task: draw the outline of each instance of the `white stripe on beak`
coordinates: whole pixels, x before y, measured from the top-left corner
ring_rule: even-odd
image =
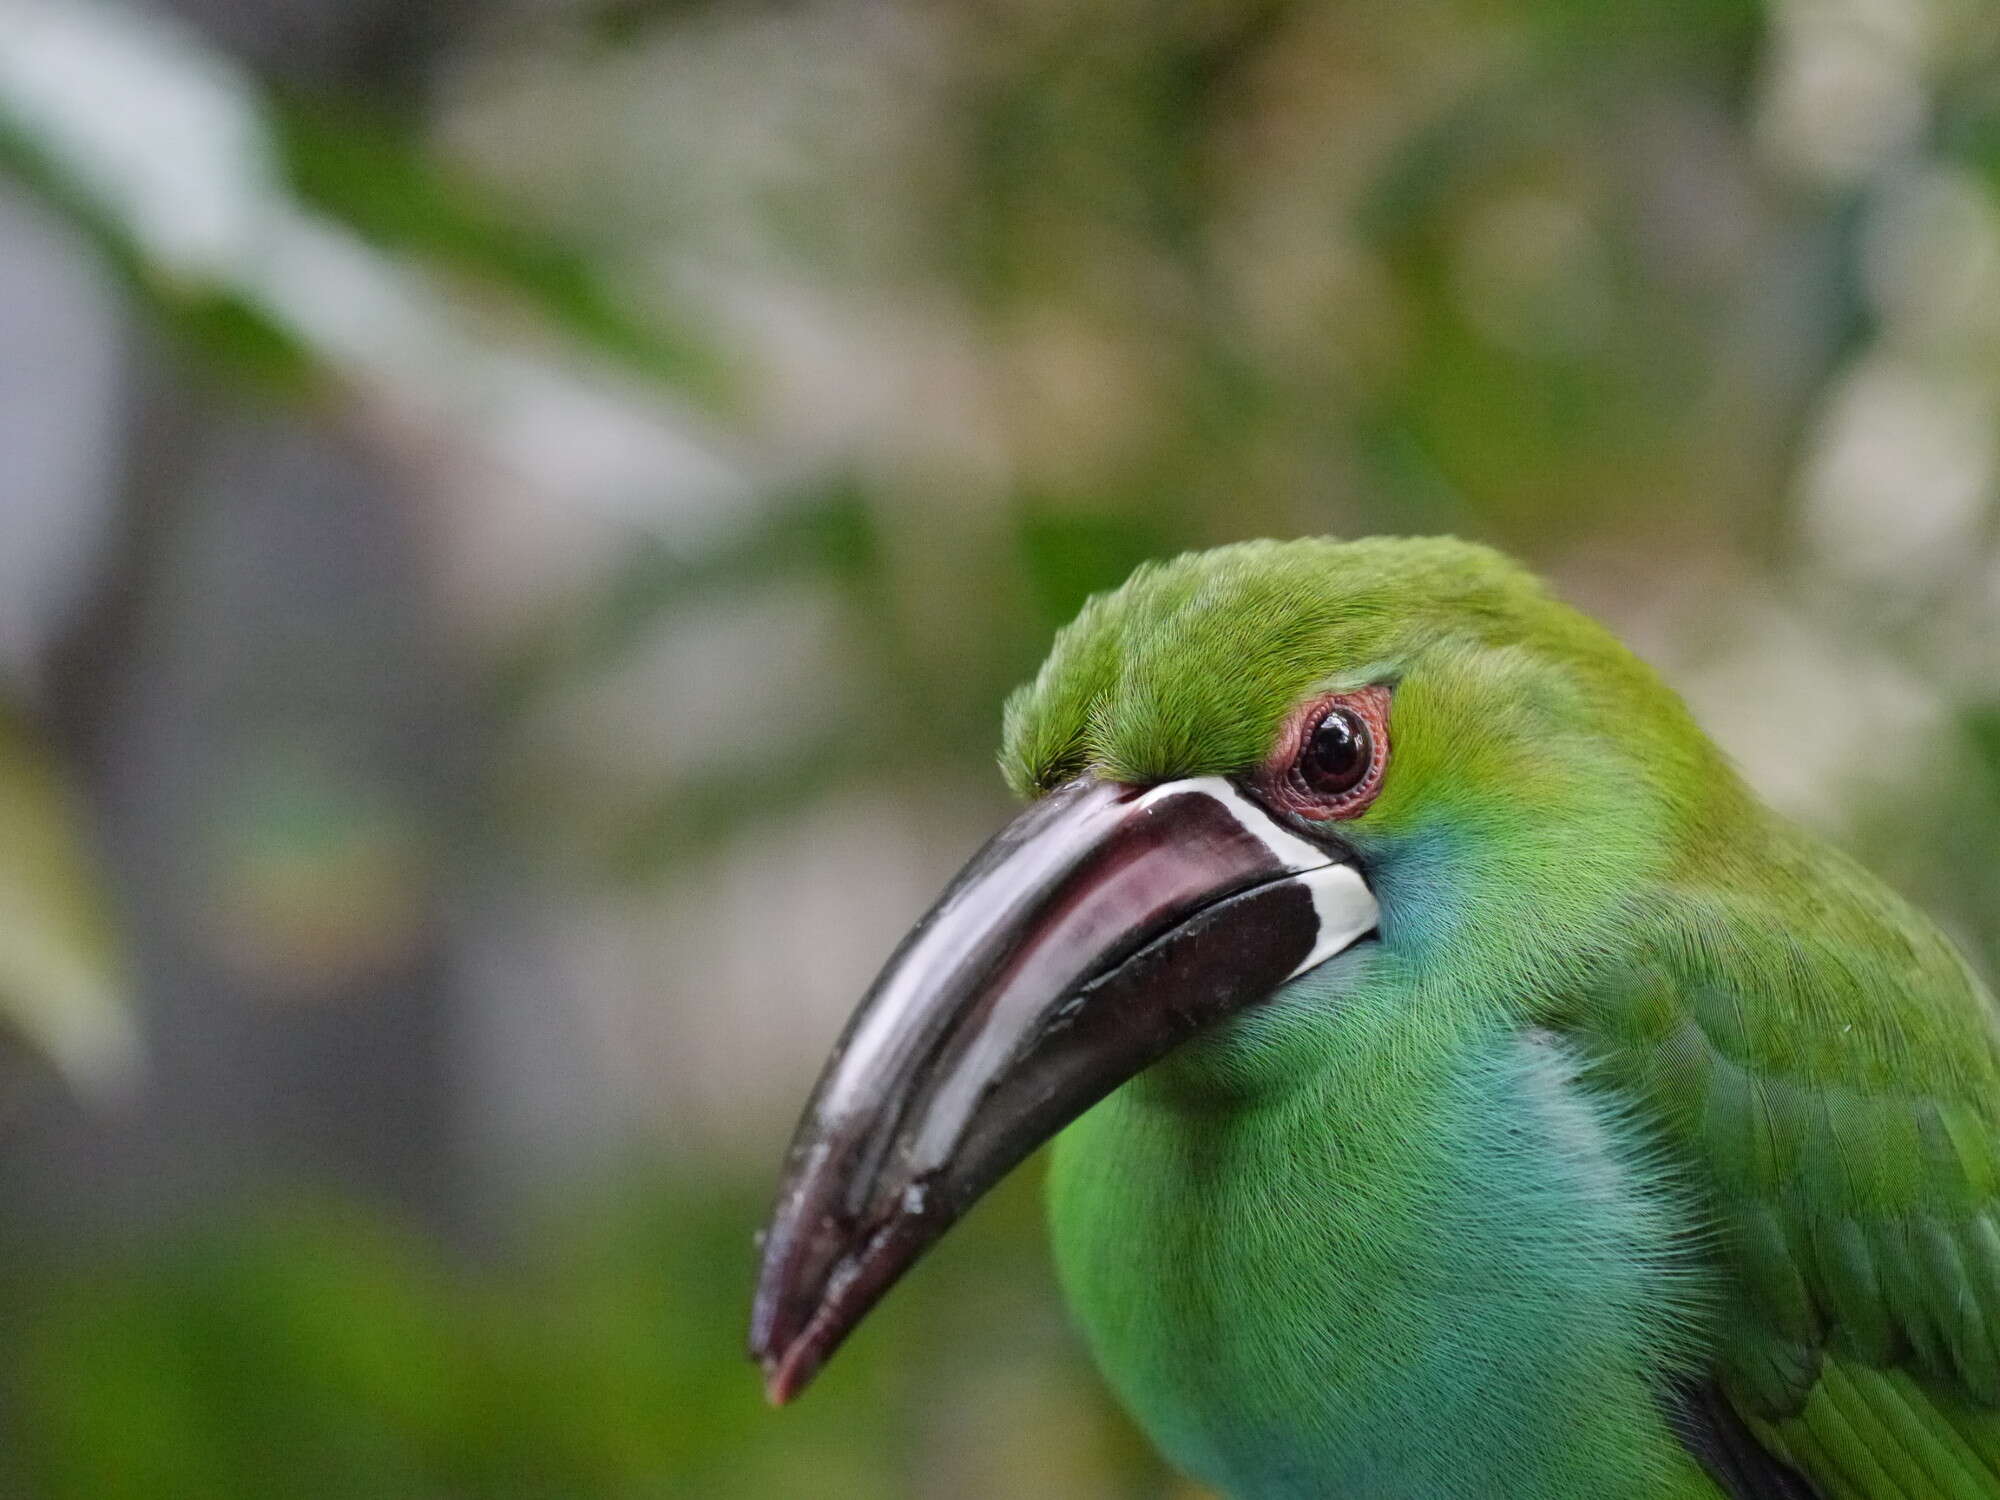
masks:
[[[1262,843],[1282,868],[1297,875],[1311,893],[1319,927],[1313,948],[1287,978],[1295,978],[1343,951],[1378,926],[1379,907],[1365,880],[1351,864],[1336,862],[1330,854],[1284,826],[1225,777],[1207,776],[1165,783],[1146,792],[1137,803],[1145,809],[1169,799],[1189,795],[1204,795],[1223,805],[1246,832]]]
[[[1291,980],[1346,950],[1379,925],[1379,905],[1360,873],[1350,864],[1336,863],[1302,874],[1298,879],[1310,890],[1320,929],[1312,949],[1286,979]]]
[[[1234,783],[1221,776],[1206,776],[1163,783],[1139,797],[1138,806],[1148,808],[1170,798],[1194,794],[1207,796],[1227,808],[1238,823],[1270,851],[1274,859],[1287,872],[1297,873],[1326,865],[1333,856],[1277,822],[1267,811],[1242,793]]]

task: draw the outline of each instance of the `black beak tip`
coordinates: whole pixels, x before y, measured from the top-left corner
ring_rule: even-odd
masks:
[[[787,1405],[804,1390],[856,1326],[941,1232],[950,1219],[894,1213],[870,1231],[802,1237],[789,1222],[773,1227],[753,1309],[749,1353],[763,1370],[766,1398],[775,1406]]]
[[[753,1306],[747,1354],[762,1370],[766,1397],[773,1406],[784,1406],[797,1394],[803,1383],[792,1371],[793,1357],[799,1347],[804,1329],[796,1316],[787,1316],[786,1301],[772,1284],[771,1267],[767,1261],[761,1272]]]
[[[841,1273],[850,1257],[845,1235],[834,1234],[831,1220],[822,1224],[818,1235],[801,1232],[797,1208],[781,1211],[761,1239],[762,1261],[752,1308],[748,1354],[763,1372],[765,1396],[773,1407],[784,1407],[797,1397],[814,1378],[859,1313],[847,1310],[840,1292],[854,1279]]]
[[[773,1288],[761,1288],[754,1312],[748,1353],[762,1371],[765,1397],[773,1407],[783,1407],[797,1398],[817,1374],[838,1340],[838,1332],[830,1326],[829,1310],[823,1305],[802,1318],[796,1305]]]
[[[772,1407],[783,1407],[796,1397],[810,1378],[810,1372],[800,1373],[801,1341],[794,1338],[782,1344],[772,1341],[765,1341],[753,1335],[748,1352],[761,1371],[765,1397]]]
[[[764,1392],[768,1403],[776,1409],[786,1406],[800,1395],[822,1366],[825,1354],[808,1338],[802,1336],[781,1353],[768,1354],[760,1360],[764,1378]]]

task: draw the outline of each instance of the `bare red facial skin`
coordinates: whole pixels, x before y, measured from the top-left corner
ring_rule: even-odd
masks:
[[[1388,715],[1392,689],[1378,683],[1349,692],[1321,695],[1303,704],[1289,717],[1259,778],[1262,791],[1273,807],[1313,821],[1353,819],[1366,811],[1379,793],[1390,755]],[[1372,743],[1372,760],[1365,775],[1356,785],[1334,797],[1323,796],[1308,786],[1298,772],[1299,758],[1309,738],[1334,708],[1347,708],[1366,726]]]

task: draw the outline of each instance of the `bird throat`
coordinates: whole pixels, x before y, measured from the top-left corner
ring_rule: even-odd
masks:
[[[1671,1245],[1680,1226],[1636,1145],[1579,1087],[1568,1061],[1547,1038],[1494,1025],[1420,1031],[1407,1024],[1410,996],[1350,988],[1336,1004],[1307,977],[1211,1056],[1182,1059],[1178,1066],[1242,1070],[1242,1049],[1279,1048],[1303,1075],[1284,1091],[1254,1090],[1226,1109],[1227,1090],[1138,1079],[1075,1124],[1059,1143],[1051,1183],[1051,1223],[1064,1286],[1102,1369],[1163,1451],[1178,1465],[1237,1500],[1289,1500],[1348,1494],[1429,1499],[1714,1496],[1662,1423],[1654,1392],[1697,1316]]]

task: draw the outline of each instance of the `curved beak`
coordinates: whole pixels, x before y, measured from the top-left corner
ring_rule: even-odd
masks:
[[[985,1191],[1068,1122],[1197,1031],[1251,1004],[1371,933],[1377,904],[1350,857],[1294,834],[1224,778],[1208,777],[1143,788],[1082,777],[1026,809],[978,853],[896,951],[860,1005],[820,1079],[796,1133],[763,1249],[749,1342],[775,1404],[795,1396],[878,1299]]]

